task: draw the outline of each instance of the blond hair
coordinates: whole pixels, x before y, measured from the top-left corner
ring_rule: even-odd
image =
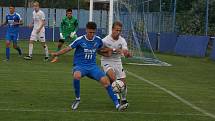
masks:
[[[38,1],[34,1],[33,4],[34,5],[35,4],[39,6],[39,2]]]

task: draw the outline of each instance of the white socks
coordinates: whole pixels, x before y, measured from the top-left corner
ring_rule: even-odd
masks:
[[[32,57],[33,47],[33,43],[29,43],[29,56]]]
[[[45,53],[45,57],[49,57],[48,46],[46,44],[44,47]]]

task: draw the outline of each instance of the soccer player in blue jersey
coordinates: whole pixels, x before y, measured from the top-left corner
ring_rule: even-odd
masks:
[[[120,105],[117,99],[116,95],[113,91],[109,80],[106,76],[104,72],[96,65],[96,55],[97,51],[103,47],[102,39],[94,35],[96,31],[96,24],[93,22],[88,22],[86,26],[86,33],[88,34],[79,37],[67,47],[57,52],[54,52],[50,54],[53,56],[58,56],[68,52],[72,50],[73,49],[75,49],[74,57],[73,72],[73,78],[74,76],[73,84],[76,98],[72,104],[71,108],[75,111],[78,107],[80,102],[80,79],[85,76],[94,79],[98,81],[105,87],[115,106],[117,110],[121,111],[125,109],[125,105]]]
[[[10,13],[6,15],[6,20],[3,25],[7,25],[6,40],[6,60],[8,61],[10,58],[10,44],[12,40],[13,44],[13,48],[17,50],[19,55],[21,56],[22,55],[22,51],[20,47],[17,44],[18,39],[19,35],[19,25],[23,24],[22,19],[19,14],[15,12],[15,7],[14,5],[10,5],[9,10]]]

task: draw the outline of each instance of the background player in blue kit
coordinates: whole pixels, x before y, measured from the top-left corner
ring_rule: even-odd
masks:
[[[17,50],[19,55],[22,55],[22,51],[20,47],[17,44],[18,39],[19,35],[19,25],[23,24],[22,19],[19,14],[15,12],[15,7],[14,5],[10,5],[9,10],[10,13],[6,15],[6,20],[3,25],[7,25],[6,40],[6,60],[9,60],[10,58],[10,44],[12,40],[13,44],[13,48]]]
[[[73,49],[75,49],[74,57],[73,72],[73,78],[74,76],[73,84],[75,92],[76,99],[75,100],[72,104],[72,109],[75,110],[78,108],[80,101],[80,79],[85,76],[94,79],[98,81],[105,87],[115,106],[117,110],[121,111],[125,109],[125,105],[120,105],[117,99],[116,95],[113,91],[109,80],[106,76],[104,72],[96,65],[96,54],[99,49],[102,48],[103,44],[101,39],[97,36],[94,35],[96,30],[96,24],[93,22],[88,22],[86,26],[86,30],[87,34],[79,37],[66,48],[54,53],[50,53],[54,56],[58,56],[68,52],[72,50]]]

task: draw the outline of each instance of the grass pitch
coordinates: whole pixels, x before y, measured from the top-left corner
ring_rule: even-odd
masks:
[[[27,61],[22,58],[24,57],[18,57],[17,52],[13,49],[11,49],[11,60],[8,62],[1,61],[5,58],[5,48],[4,41],[0,41],[0,121],[215,121],[215,73],[215,62],[208,59],[194,58],[169,55],[159,54],[160,59],[174,65],[171,67],[141,66],[127,65],[123,65],[128,72],[127,74],[128,90],[128,100],[130,104],[129,109],[125,112],[117,112],[107,94],[100,84],[93,80],[84,77],[81,81],[81,101],[79,109],[76,112],[71,110],[70,105],[74,98],[74,93],[72,87],[72,52],[69,53],[60,57],[60,62],[54,64],[52,63],[43,61],[44,55],[43,49],[38,42],[34,44],[33,61]],[[26,55],[28,51],[28,44],[26,40],[19,43]],[[50,50],[55,50],[54,43],[48,43]]]

